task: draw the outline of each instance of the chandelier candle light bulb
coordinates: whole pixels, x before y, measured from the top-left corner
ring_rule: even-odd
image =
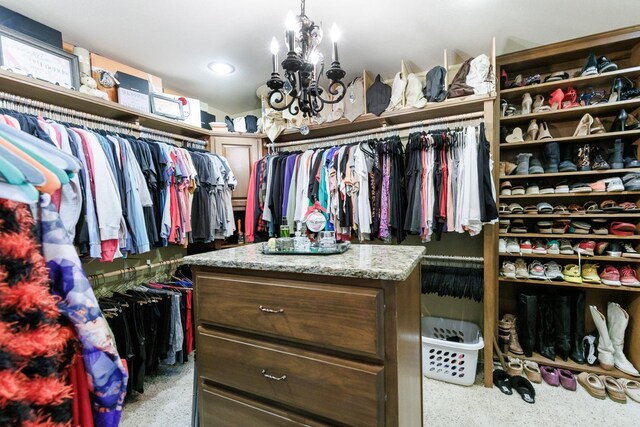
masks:
[[[337,43],[340,37],[340,32],[338,27],[336,23],[333,23],[331,30],[331,37],[333,44],[332,58],[332,62],[337,62],[338,60],[338,52]]]
[[[285,23],[287,40],[288,44],[289,52],[295,52],[295,39],[296,19],[292,11],[289,9]]]
[[[270,50],[272,54],[273,64],[273,73],[278,73],[278,56],[279,46],[275,36],[273,38],[270,45]]]

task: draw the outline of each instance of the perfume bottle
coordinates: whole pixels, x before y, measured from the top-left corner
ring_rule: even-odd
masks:
[[[238,244],[241,245],[245,243],[244,234],[241,229],[241,219],[238,219],[237,222],[237,228],[238,240]]]
[[[290,237],[290,229],[286,217],[283,217],[282,220],[280,227],[280,237]]]

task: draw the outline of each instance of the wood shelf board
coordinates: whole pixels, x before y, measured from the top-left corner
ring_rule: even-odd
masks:
[[[560,234],[530,233],[500,233],[499,237],[538,238],[554,238],[579,239],[608,240],[622,240],[620,241],[640,240],[640,235],[626,236],[617,236],[609,234],[605,235],[589,234],[582,234],[568,233]]]
[[[584,372],[593,373],[599,375],[608,375],[617,378],[637,379],[639,378],[628,375],[617,369],[609,370],[604,369],[598,365],[578,364],[570,360],[564,361],[558,357],[553,361],[535,352],[533,353],[532,357],[528,357],[521,355],[517,355],[510,352],[506,356],[520,359],[533,361],[541,365],[549,366],[566,369],[575,372]]]
[[[594,118],[601,115],[613,114],[616,115],[621,109],[625,109],[629,114],[640,105],[640,98],[636,98],[628,100],[587,106],[577,107],[553,111],[510,116],[500,118],[500,124],[504,124],[512,126],[522,123],[527,123],[533,119],[540,121],[547,121],[551,122],[558,121],[576,119],[576,125],[581,117],[585,114],[591,114]]]
[[[0,91],[31,99],[36,101],[102,117],[130,123],[137,123],[142,126],[183,136],[202,139],[214,136],[246,137],[250,135],[257,138],[262,138],[263,134],[247,134],[219,133],[197,127],[133,109],[114,102],[108,101],[46,82],[0,70]]]
[[[607,53],[613,49],[620,50],[630,50],[637,44],[640,38],[640,25],[628,27],[572,39],[542,46],[522,50],[498,56],[497,60],[499,67],[509,66],[508,71],[512,73],[516,70],[526,70],[542,63],[548,63],[552,64],[569,59],[586,59],[587,54],[606,47]]]
[[[527,147],[531,147],[542,146],[550,142],[567,143],[587,143],[603,141],[615,139],[621,139],[625,140],[629,139],[640,138],[640,130],[629,130],[631,131],[611,132],[575,137],[564,137],[513,143],[500,143],[500,149],[502,150],[521,149]]]
[[[582,198],[587,197],[611,197],[633,195],[640,195],[640,191],[633,191],[611,192],[595,192],[572,193],[548,194],[506,196],[499,196],[500,201],[505,200],[533,199],[550,198],[569,198],[578,197]]]
[[[352,122],[344,118],[330,123],[309,126],[310,131],[308,135],[301,135],[298,129],[287,129],[277,138],[276,142],[286,142],[302,140],[350,132],[360,131],[378,128],[386,124],[391,125],[415,122],[424,120],[483,111],[484,102],[495,100],[497,94],[485,94],[483,95],[473,95],[465,97],[449,99],[439,103],[428,103],[426,107],[419,109],[412,107],[407,107],[394,111],[384,112],[379,116],[369,113],[362,115]]]
[[[553,286],[567,287],[581,289],[595,289],[609,291],[639,292],[640,292],[640,287],[618,286],[610,286],[602,284],[582,283],[580,284],[562,281],[537,280],[533,279],[506,279],[500,276],[499,281],[502,284],[519,284],[530,285]]]
[[[549,94],[558,88],[562,88],[564,93],[569,86],[575,89],[583,89],[589,87],[596,87],[604,84],[609,90],[615,77],[625,76],[633,80],[640,76],[640,66],[633,67],[622,69],[593,76],[581,77],[576,77],[565,80],[550,82],[527,86],[501,90],[500,93],[502,99],[513,99],[517,97],[522,97],[525,93],[529,93],[533,97],[538,94],[543,94],[547,103]],[[520,98],[518,103],[522,103]]]
[[[504,181],[518,179],[542,179],[556,177],[588,176],[598,175],[623,174],[635,172],[640,172],[640,168],[627,168],[625,169],[614,169],[602,170],[586,171],[566,172],[519,175],[509,175],[500,177],[500,180]],[[523,197],[521,196],[500,196],[503,197]],[[571,194],[579,194],[577,193],[568,193]]]
[[[498,253],[500,257],[519,258],[546,259],[578,261],[578,255],[550,254],[522,254]],[[593,261],[612,262],[640,263],[640,258],[630,258],[606,256],[588,256],[582,255],[580,259],[585,263]]]
[[[577,220],[583,219],[596,218],[614,219],[619,218],[640,218],[640,213],[613,213],[611,214],[602,212],[604,213],[582,214],[571,214],[567,215],[559,214],[501,214],[499,218],[510,219],[534,219],[553,218]]]

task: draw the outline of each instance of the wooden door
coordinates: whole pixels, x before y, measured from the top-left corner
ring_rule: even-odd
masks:
[[[250,178],[253,163],[259,158],[261,140],[259,138],[215,137],[214,145],[215,153],[224,156],[228,161],[237,179],[238,184],[232,195],[232,203],[235,210],[245,210]]]

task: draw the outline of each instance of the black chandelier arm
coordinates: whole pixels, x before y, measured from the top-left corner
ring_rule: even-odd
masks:
[[[335,104],[341,101],[344,97],[346,93],[346,87],[344,83],[340,80],[333,80],[326,91],[333,97],[333,100],[329,100],[324,98],[318,92],[317,97],[324,103],[329,104]],[[342,92],[340,94],[340,88],[342,88]],[[324,89],[319,86],[319,88]]]
[[[267,100],[269,105],[273,109],[277,111],[283,111],[289,109],[294,102],[297,98],[294,96],[292,96],[290,102],[281,107],[276,106],[279,104],[285,99],[286,94],[281,90],[274,90],[269,93]],[[277,96],[273,101],[273,103],[271,99],[275,97],[273,96]]]

